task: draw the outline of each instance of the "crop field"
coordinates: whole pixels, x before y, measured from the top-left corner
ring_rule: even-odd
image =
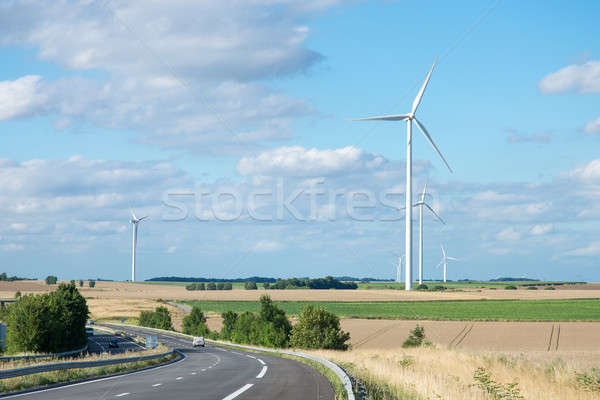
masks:
[[[309,304],[321,306],[341,317],[350,318],[374,318],[397,319],[432,320],[484,321],[600,321],[600,299],[595,299],[582,300],[494,300],[472,301],[423,301],[401,302],[313,302],[291,301],[277,301],[276,304],[291,315],[298,315],[305,306]],[[185,301],[190,305],[199,305],[204,312],[219,313],[229,310],[237,312],[250,311],[257,312],[259,307],[258,302],[236,301]]]
[[[564,288],[562,287],[575,288],[585,288],[588,284],[582,283],[559,281],[454,281],[445,283],[440,281],[425,281],[424,284],[431,288],[437,286],[443,286],[449,289],[483,289],[488,288],[501,289],[510,285],[520,287],[528,285],[536,285],[541,291],[546,287]],[[400,290],[404,290],[404,283],[392,282],[381,282],[362,282],[358,284],[359,289],[368,290],[381,290],[385,289]],[[419,284],[416,282],[412,284],[416,288]]]

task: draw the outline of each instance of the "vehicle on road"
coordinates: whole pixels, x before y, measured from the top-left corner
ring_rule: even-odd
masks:
[[[94,329],[91,327],[85,327],[87,336],[93,336],[94,334]]]
[[[94,325],[95,324],[94,320],[90,320],[92,319],[88,320],[88,325]]]
[[[205,342],[204,337],[194,337],[193,340],[192,345],[193,343],[193,347],[203,347],[205,346]]]
[[[111,348],[119,348],[119,344],[117,340],[115,339],[111,339],[109,342],[108,347]]]

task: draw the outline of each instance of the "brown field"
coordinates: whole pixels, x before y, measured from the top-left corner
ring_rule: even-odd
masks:
[[[383,382],[394,387],[402,389],[412,394],[410,398],[456,400],[482,400],[492,398],[475,386],[473,376],[476,369],[482,367],[491,373],[493,380],[504,384],[517,381],[521,393],[527,400],[591,400],[600,398],[599,393],[586,391],[576,382],[576,373],[589,372],[593,367],[597,367],[600,356],[600,351],[570,352],[562,351],[550,353],[545,351],[511,352],[473,351],[431,347],[412,349],[355,349],[346,352],[326,351],[318,351],[312,352],[336,362],[352,366],[351,370],[364,382],[369,381]]]
[[[95,288],[91,289],[86,286],[80,290],[86,298],[119,299],[145,299],[152,300],[159,299],[198,300],[236,300],[257,301],[262,294],[268,293],[274,301],[412,301],[435,300],[468,300],[491,299],[555,299],[600,298],[600,285],[596,284],[580,285],[552,291],[538,290],[534,291],[526,290],[509,291],[505,290],[472,289],[456,292],[406,292],[402,290],[258,290],[204,291],[188,291],[182,286],[139,284],[134,284],[123,282],[97,282]],[[48,287],[43,281],[21,281],[17,282],[0,282],[0,298],[12,298],[17,290],[23,293],[37,293],[51,290],[57,286]]]

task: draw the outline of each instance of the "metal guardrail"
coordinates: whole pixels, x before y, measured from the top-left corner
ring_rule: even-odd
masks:
[[[35,355],[13,356],[8,356],[0,357],[0,363],[5,362],[23,360],[33,359],[50,358],[58,358],[75,355],[84,352],[88,349],[88,344],[82,348],[75,350],[59,353],[39,354]]]
[[[209,339],[205,339],[207,342],[222,345],[235,347],[243,349],[265,352],[285,354],[308,359],[318,362],[333,371],[340,379],[347,393],[348,400],[355,400],[354,392],[353,392],[351,380],[344,370],[331,361],[321,357],[293,351],[285,350],[276,350],[267,348],[243,345]],[[169,331],[155,328],[142,327],[134,325],[115,323],[108,324],[141,330],[147,330],[170,335],[182,337],[188,339],[193,339],[194,336],[173,331]]]
[[[67,369],[86,368],[110,365],[125,363],[144,361],[167,356],[173,354],[177,350],[172,350],[168,352],[144,356],[120,358],[114,359],[90,361],[77,361],[65,363],[59,363],[25,367],[7,370],[0,370],[0,379],[22,376],[36,373]]]

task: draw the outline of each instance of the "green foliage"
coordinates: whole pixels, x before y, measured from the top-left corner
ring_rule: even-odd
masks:
[[[265,289],[297,289],[301,288],[316,289],[357,289],[358,285],[353,282],[342,282],[330,276],[324,278],[310,279],[301,279],[297,278],[285,279],[277,279],[275,283],[270,283],[268,286],[266,281],[265,283]]]
[[[170,313],[166,307],[160,306],[155,309],[155,311],[141,311],[139,319],[139,324],[142,326],[160,329],[169,330],[174,330],[171,318]]]
[[[474,386],[479,388],[492,400],[517,400],[524,399],[520,392],[519,384],[517,380],[510,383],[503,384],[494,380],[490,372],[482,367],[476,370],[473,377],[475,381]]]
[[[79,280],[79,287],[83,287],[84,285],[84,281],[83,280]]]
[[[185,286],[186,290],[194,291],[195,290],[206,290],[205,283],[192,283],[190,284]]]
[[[15,298],[17,299],[21,297],[22,297],[22,293],[19,291],[18,290],[15,294]]]
[[[88,283],[89,288],[94,288],[96,283],[94,280],[90,280]]]
[[[206,324],[206,318],[204,314],[198,306],[194,306],[190,314],[185,316],[183,319],[183,333],[196,336],[209,336],[210,332]]]
[[[225,284],[224,282],[223,290],[232,290],[232,283],[230,282],[226,282]]]
[[[555,287],[545,287],[544,290],[556,290]]]
[[[221,338],[225,340],[231,340],[232,332],[234,331],[235,325],[238,315],[238,314],[232,311],[226,311],[221,314],[223,321],[223,325],[222,329],[220,333]]]
[[[425,340],[425,331],[423,326],[418,325],[414,329],[410,331],[408,338],[403,343],[402,347],[406,348],[415,347],[419,347],[425,344],[429,344]]]
[[[247,290],[256,290],[258,289],[256,283],[252,281],[251,281],[244,283],[244,288]]]
[[[224,290],[224,283],[222,282],[220,282],[216,284],[216,290]]]
[[[216,286],[214,282],[210,282],[206,284],[206,290],[216,290]]]
[[[45,278],[45,281],[47,285],[53,285],[57,283],[57,277],[55,276],[50,275]]]
[[[40,295],[25,295],[10,307],[7,317],[7,343],[9,352],[29,352],[52,353],[76,349],[84,346],[87,340],[85,329],[85,324],[89,315],[89,311],[85,300],[78,291],[74,284],[61,284],[56,291]]]
[[[428,286],[425,284],[421,284],[419,285],[418,285],[416,289],[419,290],[428,290]]]
[[[29,279],[16,276],[9,277],[6,272],[2,272],[1,274],[0,272],[0,281],[8,281],[10,282],[20,280],[29,280]]]
[[[432,291],[444,291],[448,289],[446,286],[438,285],[437,285],[433,287],[429,290]]]
[[[327,312],[324,308],[307,305],[300,315],[298,321],[292,329],[290,340],[291,346],[296,348],[313,349],[326,349],[347,350],[349,346],[346,342],[350,339],[350,334],[341,330],[339,319],[335,314]]]
[[[527,290],[537,290],[539,289],[535,286],[529,286],[528,285]]]
[[[575,375],[575,379],[578,386],[587,391],[596,392],[600,392],[600,369],[592,368],[589,372],[577,373]]]
[[[508,285],[503,288],[506,290],[517,290],[517,287],[513,285]]]
[[[271,288],[271,284],[268,282],[264,282],[263,285],[264,289],[268,289],[267,290]]]

